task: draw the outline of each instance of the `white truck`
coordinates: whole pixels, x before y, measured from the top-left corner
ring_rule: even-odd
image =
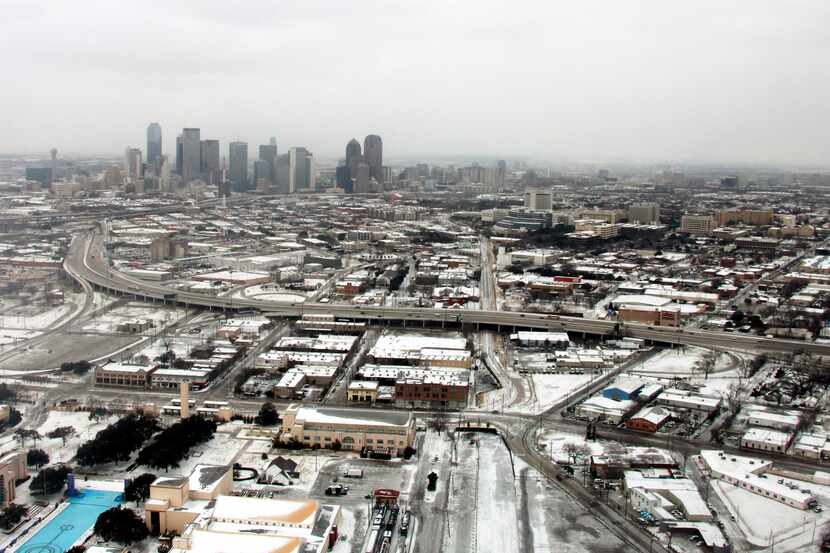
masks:
[[[343,477],[348,478],[363,478],[363,470],[354,468],[355,469],[346,469],[343,473]]]

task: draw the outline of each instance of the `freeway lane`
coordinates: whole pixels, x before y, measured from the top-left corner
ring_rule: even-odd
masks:
[[[517,328],[529,328],[590,334],[613,335],[619,331],[626,336],[660,342],[749,351],[800,351],[830,356],[830,344],[817,343],[690,329],[659,327],[628,323],[620,325],[613,321],[585,319],[553,315],[485,310],[475,310],[452,312],[444,309],[373,307],[311,303],[288,304],[251,299],[212,297],[196,293],[179,291],[157,284],[136,280],[102,266],[102,241],[99,235],[88,234],[80,240],[92,241],[91,247],[78,247],[66,258],[67,271],[76,278],[116,293],[130,295],[153,302],[166,300],[189,306],[223,310],[256,310],[276,316],[299,317],[305,314],[330,314],[340,317],[378,322],[389,321],[429,321],[439,323],[461,323],[484,326],[507,331]]]

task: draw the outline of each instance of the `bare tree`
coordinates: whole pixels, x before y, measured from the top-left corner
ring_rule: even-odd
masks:
[[[573,442],[566,442],[563,446],[562,450],[568,457],[571,464],[576,464],[579,459],[588,456],[591,450],[587,445],[583,443],[581,444]]]

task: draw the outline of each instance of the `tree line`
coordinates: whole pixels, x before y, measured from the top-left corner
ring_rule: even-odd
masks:
[[[160,429],[157,418],[131,414],[125,416],[97,433],[94,439],[87,441],[79,447],[76,458],[79,465],[88,466],[112,462],[128,460],[133,452],[143,445],[148,439]]]
[[[164,430],[155,437],[153,441],[140,451],[137,460],[138,464],[155,468],[166,469],[178,467],[181,461],[188,455],[191,448],[212,439],[216,428],[216,423],[199,415],[194,415],[177,422]]]

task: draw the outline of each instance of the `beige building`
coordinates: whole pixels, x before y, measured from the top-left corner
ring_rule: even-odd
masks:
[[[15,491],[17,482],[27,478],[28,474],[26,462],[26,451],[13,451],[3,454],[0,458],[0,507],[5,508],[15,499],[16,495]]]
[[[578,216],[583,219],[598,220],[610,224],[614,224],[619,222],[626,217],[626,213],[624,210],[616,209],[587,209],[579,211]]]
[[[349,401],[356,402],[361,402],[374,404],[378,400],[379,384],[377,381],[360,380],[359,381],[355,380],[349,384],[347,395]]]
[[[151,485],[150,497],[145,505],[146,524],[152,532],[175,532],[170,553],[227,553],[233,551],[272,553],[325,553],[336,539],[342,518],[339,506],[323,505],[313,500],[300,501],[251,497],[240,497],[229,495],[232,487],[232,470],[230,466],[197,465],[189,477],[159,478]]]
[[[723,210],[718,210],[715,215],[716,221],[718,226],[725,226],[731,223],[741,223],[749,225],[772,225],[774,218],[774,214],[772,209],[760,210],[749,210],[725,209]]]
[[[714,218],[710,215],[683,215],[681,222],[681,232],[692,234],[708,234],[712,232],[712,230],[718,226]]]
[[[222,494],[229,494],[233,488],[232,471],[231,466],[197,465],[189,477],[159,477],[150,486],[150,497],[145,504],[145,520],[148,528],[152,532],[164,533],[170,531],[181,533],[186,526],[194,521],[202,512],[206,503]]]
[[[411,412],[367,411],[319,407],[312,408],[291,404],[282,414],[282,433],[280,439],[284,442],[292,440],[311,446],[316,445],[323,448],[331,448],[335,442],[339,442],[344,450],[361,451],[365,446],[376,451],[386,451],[393,455],[401,455],[404,449],[412,446],[415,436],[415,420]]]
[[[323,505],[314,500],[289,500],[221,495],[207,505],[198,518],[184,528],[181,534],[173,539],[171,553],[222,553],[235,552],[258,553],[325,553],[331,549],[338,536],[338,528],[342,522],[341,507],[333,505]]]

